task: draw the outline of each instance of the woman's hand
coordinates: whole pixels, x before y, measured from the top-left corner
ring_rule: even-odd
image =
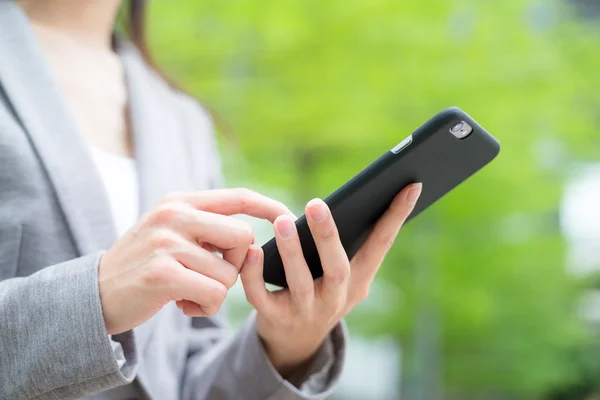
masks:
[[[99,290],[106,327],[109,334],[117,334],[131,329],[141,324],[151,317],[170,301],[176,301],[185,314],[191,316],[212,316],[218,311],[226,296],[228,290],[236,281],[250,245],[254,242],[253,232],[248,223],[228,216],[236,214],[244,214],[273,221],[282,214],[292,214],[283,204],[244,189],[169,194],[159,205],[147,214],[102,257],[99,267]],[[216,249],[223,253],[223,259],[213,253]]]
[[[257,309],[257,331],[264,343],[268,355],[274,366],[284,377],[309,359],[318,349],[335,325],[355,306],[367,297],[373,279],[405,220],[411,213],[422,189],[421,184],[413,184],[402,191],[395,199],[385,214],[378,222],[353,259],[349,261],[340,241],[336,225],[326,204],[320,200],[310,201],[306,208],[308,223],[318,250],[323,269],[323,278],[314,281],[304,258],[294,221],[290,216],[280,216],[275,220],[276,241],[282,259],[289,288],[275,292],[267,291],[263,278],[263,255],[261,247],[251,246],[241,272],[242,280],[248,301]]]

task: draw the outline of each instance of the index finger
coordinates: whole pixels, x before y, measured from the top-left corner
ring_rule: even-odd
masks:
[[[290,210],[282,203],[253,191],[241,188],[234,189],[226,189],[181,193],[177,194],[179,200],[185,201],[197,209],[208,212],[230,216],[231,215],[242,214],[254,217],[268,220],[273,223],[278,216],[286,214],[293,216]]]

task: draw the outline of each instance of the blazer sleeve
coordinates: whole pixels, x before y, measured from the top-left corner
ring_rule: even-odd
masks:
[[[291,379],[295,384],[282,378],[272,366],[258,337],[255,324],[255,314],[253,313],[236,335],[230,338],[227,329],[217,323],[217,319],[211,319],[211,327],[206,326],[208,319],[194,319],[193,324],[202,324],[201,328],[192,333],[189,356],[183,382],[183,400],[231,400],[235,399],[256,400],[318,400],[330,398],[337,385],[345,358],[345,329],[343,323],[338,324],[314,357],[311,364]]]
[[[98,289],[98,275],[97,270],[101,253],[97,253],[45,268],[27,277],[6,279],[0,283],[0,399],[64,399],[79,398],[132,382],[137,364],[132,332],[118,336],[126,361],[120,368],[105,327]]]
[[[330,397],[335,388],[341,374],[345,358],[346,338],[345,324],[341,323],[333,330],[310,364],[287,381],[280,376],[270,362],[256,331],[254,313],[236,335],[229,339],[228,330],[216,319],[210,319],[210,326],[205,326],[207,319],[193,319],[188,358],[183,385],[183,399],[190,400],[204,399],[219,400],[239,399],[254,400],[275,400],[322,399]],[[199,187],[208,185],[210,189],[220,188],[224,186],[224,182],[218,148],[213,133],[211,117],[195,103],[190,107],[194,111],[188,128],[195,142],[189,147],[195,151],[195,159],[198,163],[194,167],[197,173],[202,174],[197,182]]]

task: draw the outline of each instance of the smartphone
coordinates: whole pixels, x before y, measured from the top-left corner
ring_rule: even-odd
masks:
[[[389,206],[396,195],[410,183],[423,182],[423,191],[408,220],[412,219],[493,160],[500,152],[500,143],[474,120],[459,108],[452,107],[440,112],[333,193],[324,200],[329,207],[338,229],[341,242],[349,258],[354,256],[375,224]],[[283,265],[274,238],[263,246],[264,256],[264,276],[265,282],[282,287],[287,287]],[[320,278],[323,273],[318,253],[305,217],[301,216],[296,222],[304,256],[314,279]]]

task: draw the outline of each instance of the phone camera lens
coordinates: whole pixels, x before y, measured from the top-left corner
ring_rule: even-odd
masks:
[[[460,121],[452,126],[449,131],[453,135],[458,139],[463,139],[470,135],[472,133],[473,129],[468,123],[464,121]]]
[[[462,122],[458,122],[460,123],[456,123],[451,129],[451,132],[456,133],[456,132],[460,132],[463,128],[464,127],[464,123]]]

